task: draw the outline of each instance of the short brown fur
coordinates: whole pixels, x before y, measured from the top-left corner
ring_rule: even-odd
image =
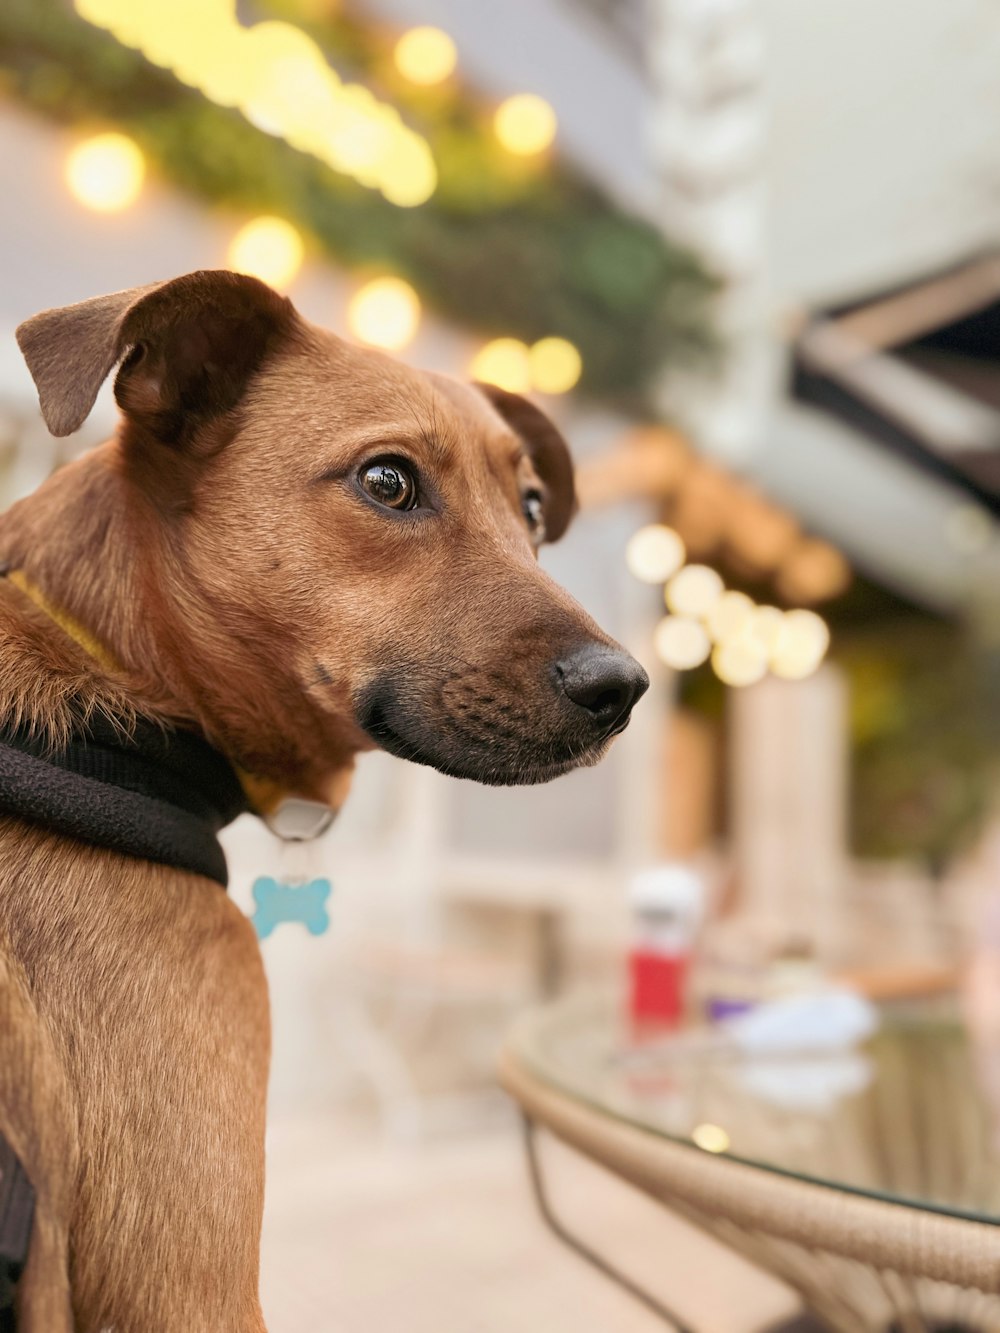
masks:
[[[0,581],[0,720],[28,724],[55,745],[97,712],[128,728],[139,717],[196,727],[245,771],[290,792],[339,806],[357,754],[378,743],[444,770],[490,782],[538,781],[599,757],[608,742],[558,711],[549,664],[577,643],[616,647],[539,568],[523,507],[526,487],[541,496],[551,537],[561,535],[574,506],[568,454],[552,425],[524,400],[422,374],[304,323],[288,303],[254,280],[208,272],[38,316],[18,332],[51,429],[64,434],[80,426],[105,375],[121,361],[115,389],[124,419],[116,438],[64,469],[0,519],[0,566],[23,571],[47,597],[99,638],[119,668],[103,668],[8,580]],[[253,928],[221,890],[200,877],[81,844],[10,818],[0,818],[0,1124],[38,1191],[30,1260],[18,1292],[21,1333],[189,1333],[263,1330],[257,1286],[269,1037],[265,980]],[[366,459],[399,456],[424,479],[426,505],[412,514],[385,514],[357,486]]]

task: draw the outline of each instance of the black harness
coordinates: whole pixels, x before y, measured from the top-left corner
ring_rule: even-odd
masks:
[[[0,727],[0,814],[12,815],[83,842],[206,876],[225,887],[228,881],[226,862],[217,837],[218,831],[250,807],[230,761],[199,736],[191,732],[166,730],[144,720],[127,729],[103,718],[95,718],[75,732],[66,744],[55,749],[25,728]]]
[[[250,806],[231,763],[195,733],[162,729],[144,720],[127,729],[101,717],[76,730],[65,745],[54,748],[27,729],[0,725],[0,815],[11,815],[82,842],[201,875],[225,887],[228,880],[226,862],[216,834]],[[15,1153],[0,1133],[0,1333],[13,1329],[13,1288],[26,1261],[34,1207],[34,1191]]]
[[[3,1136],[0,1134],[0,1333],[12,1333],[15,1327],[12,1308],[15,1284],[20,1276],[27,1258],[33,1218],[34,1191],[19,1160]]]

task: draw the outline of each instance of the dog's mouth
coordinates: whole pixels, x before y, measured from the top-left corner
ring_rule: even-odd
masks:
[[[471,734],[460,718],[446,716],[430,719],[404,705],[384,686],[370,690],[358,700],[356,714],[360,725],[375,744],[394,756],[434,768],[446,776],[497,786],[532,785],[548,782],[577,768],[593,766],[601,760],[614,737],[626,729],[627,719],[600,736],[583,738],[558,732],[548,736],[517,736],[498,719],[491,735],[488,721]]]

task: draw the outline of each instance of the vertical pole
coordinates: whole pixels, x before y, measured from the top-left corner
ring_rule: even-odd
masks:
[[[733,851],[739,874],[741,905],[748,915],[787,937],[808,939],[822,958],[834,956],[844,932],[839,909],[847,874],[847,729],[845,684],[838,669],[828,663],[806,681],[789,682],[770,677],[749,688],[731,692],[732,755],[730,776],[733,816]]]
[[[771,335],[766,256],[764,151],[766,124],[764,97],[764,38],[755,0],[647,0],[650,23],[650,72],[655,107],[650,128],[650,148],[660,178],[663,226],[674,239],[690,243],[721,281],[714,322],[723,344],[724,365],[711,374],[671,373],[662,384],[662,400],[701,448],[732,467],[746,466],[762,437],[780,371],[777,343]]]

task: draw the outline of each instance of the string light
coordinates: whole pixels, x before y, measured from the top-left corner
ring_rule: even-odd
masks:
[[[718,644],[712,652],[712,666],[719,678],[726,684],[736,687],[744,687],[755,683],[763,678],[767,671],[768,661],[764,650],[751,639],[738,639]]]
[[[582,372],[582,362],[579,351],[571,342],[560,337],[551,336],[536,342],[529,350],[529,372],[533,386],[540,392],[550,394],[566,393],[576,385]]]
[[[749,630],[753,620],[755,607],[752,599],[744,593],[736,591],[727,591],[721,595],[708,612],[706,617],[707,627],[712,639],[718,642],[730,641],[738,638]]]
[[[541,97],[528,93],[515,95],[507,99],[497,108],[494,118],[494,129],[500,143],[508,152],[520,156],[531,156],[542,152],[552,144],[557,130],[557,120],[553,108]]]
[[[799,525],[791,515],[770,504],[753,492],[743,491],[741,502],[727,525],[726,542],[741,559],[760,571],[775,571],[801,536]]]
[[[818,602],[828,600],[845,592],[851,582],[851,569],[844,556],[830,544],[816,539],[808,539],[795,546],[786,559],[778,575],[777,585],[783,596],[794,602]]]
[[[141,191],[145,176],[145,159],[137,144],[126,136],[115,131],[95,136],[77,145],[68,155],[65,171],[66,183],[73,197],[87,208],[104,213],[120,211],[134,203]]]
[[[397,136],[391,147],[381,159],[381,173],[378,187],[385,198],[400,207],[415,207],[425,202],[433,193],[437,183],[437,172],[429,150],[424,153],[413,151],[411,146]]]
[[[654,647],[657,654],[666,665],[677,670],[692,669],[702,664],[708,657],[711,650],[711,643],[703,626],[694,619],[670,615],[663,618],[654,630]]]
[[[728,1134],[722,1127],[709,1123],[705,1123],[697,1126],[692,1132],[691,1136],[694,1143],[705,1151],[713,1153],[723,1153],[727,1151],[730,1145],[730,1138]]]
[[[378,101],[367,87],[342,82],[311,37],[293,25],[276,19],[245,28],[238,20],[232,0],[74,0],[77,13],[85,20],[112,33],[122,44],[139,50],[152,62],[170,71],[220,105],[237,107],[256,127],[282,138],[400,206],[416,206],[426,201],[437,186],[437,171],[427,140],[404,124],[396,108]]]
[[[498,338],[484,345],[475,356],[470,366],[470,374],[474,379],[493,384],[510,392],[525,393],[531,388],[530,356],[528,346],[515,338]]]
[[[800,680],[809,676],[818,668],[829,646],[830,636],[828,627],[820,616],[810,610],[798,609],[785,613],[782,626],[770,658],[770,666],[775,675],[788,680]]]
[[[775,650],[784,624],[784,614],[779,608],[768,605],[755,607],[747,633],[756,640],[769,658]]]
[[[295,227],[280,217],[262,216],[249,222],[235,234],[228,250],[228,266],[238,272],[252,275],[280,290],[285,289],[293,280],[301,267],[304,251],[302,239]]]
[[[684,542],[674,530],[662,524],[650,524],[640,529],[630,537],[625,553],[627,566],[634,577],[645,583],[663,583],[672,577],[683,564],[686,556]]]
[[[394,50],[394,61],[399,72],[410,81],[421,86],[431,86],[442,82],[452,74],[457,64],[457,53],[455,44],[449,35],[440,29],[430,26],[421,26],[408,31],[399,38]]]
[[[309,117],[326,109],[330,91],[330,71],[320,50],[306,33],[290,24],[279,20],[268,20],[235,33],[235,45],[240,57],[239,65],[213,72],[209,77],[215,80],[228,80],[232,92],[229,98],[260,129],[277,136],[287,135],[290,141],[304,140],[303,145],[308,152]]]
[[[676,614],[697,619],[706,617],[725,590],[723,581],[716,571],[705,565],[693,564],[682,568],[671,580],[666,589],[665,596],[667,607]]]
[[[347,313],[348,325],[356,337],[369,344],[389,350],[399,350],[411,342],[419,325],[421,310],[419,299],[413,288],[404,280],[394,277],[384,277],[369,282],[356,293],[350,302]]]

